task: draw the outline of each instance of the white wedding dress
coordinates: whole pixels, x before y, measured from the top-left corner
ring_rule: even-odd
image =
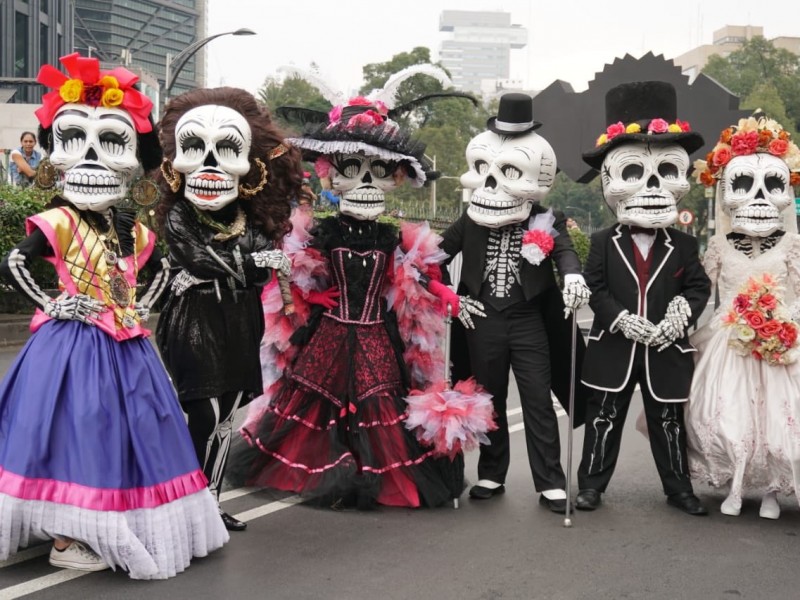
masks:
[[[742,356],[729,346],[730,328],[722,326],[721,316],[730,310],[733,300],[750,277],[768,273],[785,289],[784,302],[788,308],[800,295],[800,235],[787,233],[772,248],[749,257],[721,235],[712,238],[704,258],[704,265],[713,285],[719,289],[720,305],[710,322],[693,334],[691,340],[698,350],[690,397],[685,413],[689,452],[689,464],[693,477],[717,487],[729,488],[731,492],[720,510],[727,514],[738,514],[743,492],[750,490],[769,494],[779,515],[774,492],[798,495],[800,487],[800,361],[787,365],[772,365],[749,356]],[[777,519],[777,514],[772,514],[763,503],[761,516]]]

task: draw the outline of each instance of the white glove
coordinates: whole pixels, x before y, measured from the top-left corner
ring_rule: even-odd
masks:
[[[466,329],[476,329],[472,319],[472,315],[483,317],[487,317],[484,311],[484,305],[479,301],[467,296],[459,296],[459,311],[458,318]]]
[[[622,332],[625,337],[636,342],[649,345],[651,338],[656,334],[656,326],[644,317],[626,312],[616,323],[617,328]]]
[[[282,250],[263,250],[250,254],[257,268],[268,268],[278,270],[288,277],[291,272],[291,262],[287,255]]]
[[[657,351],[660,352],[667,348],[676,340],[683,337],[691,315],[691,309],[687,300],[682,296],[677,296],[668,304],[664,319],[656,326],[656,330],[648,344],[651,346],[658,346]]]
[[[137,302],[134,306],[135,311],[139,317],[141,323],[147,323],[149,319],[150,315],[150,309],[147,307]]]
[[[563,299],[565,306],[564,314],[567,319],[573,310],[577,310],[584,306],[588,303],[591,293],[582,275],[578,274],[569,274],[564,276],[564,288],[562,292]]]
[[[97,319],[103,313],[107,310],[104,304],[98,300],[83,294],[72,296],[63,295],[48,301],[44,308],[45,314],[51,318],[63,320],[74,320],[82,322],[88,325],[95,325],[90,319],[93,318]]]

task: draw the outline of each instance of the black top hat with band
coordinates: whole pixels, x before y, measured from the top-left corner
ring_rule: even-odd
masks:
[[[703,137],[697,132],[691,131],[689,124],[677,118],[677,98],[675,88],[669,83],[661,81],[644,81],[621,84],[609,90],[605,97],[607,129],[597,138],[596,147],[592,150],[582,154],[583,160],[592,167],[599,170],[606,155],[610,150],[624,143],[638,141],[646,142],[673,143],[680,145],[690,154],[704,145]]]
[[[507,136],[515,136],[524,134],[539,128],[542,124],[533,120],[533,100],[529,95],[521,93],[508,93],[501,96],[497,116],[489,118],[487,122],[487,129],[500,135]]]

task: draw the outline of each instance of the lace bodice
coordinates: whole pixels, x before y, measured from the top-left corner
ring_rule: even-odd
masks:
[[[705,254],[703,263],[709,278],[719,291],[721,311],[728,310],[731,306],[733,299],[750,277],[766,273],[771,274],[785,291],[784,302],[788,306],[800,296],[800,235],[787,233],[775,246],[766,251],[751,258],[742,252],[735,249],[725,236],[719,235],[713,237]]]

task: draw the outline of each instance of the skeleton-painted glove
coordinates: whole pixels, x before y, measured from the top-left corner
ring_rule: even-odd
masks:
[[[147,323],[149,319],[150,315],[150,308],[138,302],[134,304],[134,309],[137,314],[139,318],[141,323]]]
[[[582,275],[578,274],[569,274],[564,276],[564,288],[562,294],[565,307],[564,314],[567,319],[573,310],[577,310],[584,306],[588,303],[591,293]]]
[[[472,319],[472,315],[485,317],[484,307],[482,303],[467,296],[459,296],[447,286],[436,280],[429,280],[428,285],[428,291],[439,298],[441,302],[441,313],[447,316],[447,307],[450,306],[450,314],[457,316],[466,329],[474,329],[475,325]]]
[[[44,313],[51,318],[63,320],[74,320],[82,322],[89,325],[94,325],[91,319],[96,319],[107,310],[104,304],[98,300],[82,294],[72,296],[63,295],[48,301],[44,308]]]
[[[658,346],[657,351],[661,352],[670,346],[675,341],[683,336],[688,325],[691,314],[691,309],[687,300],[682,296],[676,296],[668,305],[666,310],[664,319],[656,326],[656,330],[649,343],[650,346]]]
[[[291,262],[287,255],[282,250],[261,250],[250,255],[254,263],[257,268],[266,268],[275,269],[281,272],[288,277],[291,273]]]
[[[626,313],[618,319],[616,326],[623,335],[627,338],[638,343],[649,345],[650,340],[656,331],[656,326],[644,317],[630,313],[626,311]]]

